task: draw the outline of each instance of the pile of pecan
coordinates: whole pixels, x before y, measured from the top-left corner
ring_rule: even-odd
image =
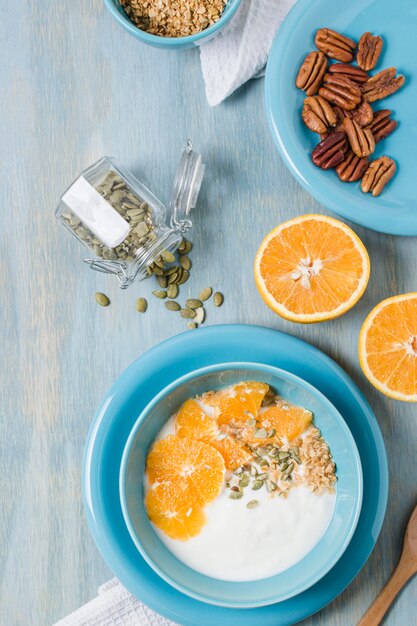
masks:
[[[371,104],[396,92],[405,82],[404,76],[397,74],[396,68],[388,68],[372,76],[368,72],[376,67],[383,45],[382,38],[367,32],[362,35],[358,43],[334,30],[323,28],[316,31],[315,42],[317,50],[308,53],[299,70],[296,80],[296,86],[306,93],[301,117],[309,129],[320,135],[321,140],[312,152],[313,163],[323,169],[334,168],[342,182],[353,182],[362,179],[361,188],[363,192],[371,192],[373,196],[378,196],[395,173],[396,167],[394,160],[385,156],[370,161],[369,157],[373,154],[376,144],[392,133],[398,124],[391,116],[393,111],[386,109],[374,111]],[[352,64],[356,54],[356,65]],[[337,61],[329,64],[329,59]]]

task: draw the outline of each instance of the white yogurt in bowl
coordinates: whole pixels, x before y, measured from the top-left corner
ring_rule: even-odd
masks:
[[[284,571],[303,559],[320,540],[329,525],[334,510],[335,494],[326,493],[319,496],[310,492],[306,487],[300,486],[290,491],[286,499],[270,497],[265,490],[259,490],[256,497],[260,504],[254,509],[248,509],[247,505],[254,497],[254,492],[245,491],[243,498],[237,501],[230,500],[225,489],[214,502],[206,507],[207,522],[200,534],[184,542],[172,539],[156,528],[156,531],[162,541],[175,556],[191,568],[208,576],[227,581],[248,581],[262,579]]]

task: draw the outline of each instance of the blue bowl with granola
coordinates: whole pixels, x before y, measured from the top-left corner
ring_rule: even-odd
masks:
[[[283,601],[310,587],[330,570],[346,549],[356,527],[362,504],[362,469],[355,442],[340,413],[319,391],[297,376],[272,366],[250,363],[223,363],[197,370],[171,383],[152,400],[137,419],[124,448],[119,479],[121,505],[126,525],[140,554],[161,578],[185,594],[201,601],[225,607],[252,608]]]
[[[169,11],[174,11],[174,7],[165,10],[166,5],[163,0],[149,0],[144,8],[143,0],[103,0],[106,6],[115,20],[126,30],[136,38],[146,44],[160,48],[177,50],[197,46],[210,40],[230,21],[235,14],[240,4],[240,0],[202,0],[197,4],[188,0],[178,0],[177,5],[176,15],[170,16]]]

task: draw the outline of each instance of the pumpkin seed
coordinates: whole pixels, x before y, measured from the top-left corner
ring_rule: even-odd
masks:
[[[97,303],[101,306],[106,307],[110,305],[110,299],[104,294],[100,292],[96,292],[95,297]]]
[[[186,240],[183,240],[184,245],[178,249],[180,254],[183,255],[188,255],[190,251],[191,251],[193,246],[192,243]]]
[[[182,255],[180,257],[180,264],[183,269],[189,271],[191,267],[191,262],[188,256]]]
[[[194,310],[203,306],[202,302],[200,300],[196,299],[187,299],[186,302],[186,306],[191,309],[195,309]]]
[[[255,438],[262,439],[266,438],[268,434],[265,428],[261,428],[257,430],[254,435]]]
[[[254,419],[249,419],[245,421],[245,424],[250,427],[255,427],[256,425],[256,420]]]
[[[267,492],[270,493],[276,489],[277,487],[277,486],[273,481],[269,480],[267,480],[266,483]]]
[[[146,299],[142,297],[141,297],[136,300],[136,310],[140,313],[145,313],[147,309],[148,304]]]
[[[248,486],[250,481],[249,477],[245,476],[243,476],[240,480],[238,484],[239,486],[239,488],[244,488]]]
[[[266,473],[262,473],[257,476],[258,481],[259,480],[265,480],[268,476],[268,474]]]
[[[263,467],[269,466],[269,462],[265,459],[262,459],[259,463],[260,466]]]
[[[248,502],[246,506],[248,507],[246,508],[252,509],[256,508],[259,504],[259,501],[257,500],[252,500]]]
[[[158,298],[163,299],[167,297],[167,291],[163,290],[164,291],[155,290],[151,292]]]
[[[197,324],[194,322],[188,322],[187,324],[187,328],[191,329],[195,329],[197,328]]]
[[[166,288],[168,284],[168,280],[166,276],[157,276],[157,281],[159,286],[164,289],[165,288]]]
[[[291,474],[294,468],[294,463],[290,463],[283,473],[284,476],[287,476]]]
[[[281,463],[280,466],[279,465],[281,471],[283,472],[287,469],[288,465],[289,464],[285,461]]]
[[[195,312],[196,314],[194,319],[197,324],[201,324],[204,322],[205,318],[205,311],[203,307],[200,307],[195,310]]]
[[[273,437],[276,433],[276,430],[273,428],[268,431],[268,438],[269,438]]]
[[[258,474],[258,472],[255,466],[253,464],[251,467],[251,476],[257,476]]]
[[[299,455],[299,447],[297,446],[291,446],[289,449],[290,452],[296,455]]]
[[[183,238],[178,247],[178,251],[181,253],[183,251],[184,251],[186,244],[186,240],[184,239]]]
[[[167,289],[167,296],[172,299],[174,299],[178,296],[179,290],[178,286],[175,284],[170,284]]]
[[[216,292],[213,297],[214,306],[219,307],[223,304],[224,300],[224,297],[222,293],[220,292]]]
[[[164,275],[168,276],[176,272],[180,269],[178,265],[174,265],[176,266],[171,266],[171,267],[164,270]]]
[[[204,302],[210,298],[212,294],[212,288],[210,287],[206,287],[208,288],[205,288],[200,292],[199,299]]]
[[[193,319],[196,315],[195,311],[191,309],[187,308],[183,308],[181,311],[181,316],[186,319]]]
[[[254,490],[256,490],[260,489],[263,485],[264,481],[262,480],[254,480],[252,483],[251,488]]]
[[[166,308],[170,311],[180,311],[181,309],[181,307],[178,302],[171,300],[168,301],[164,303]]]
[[[178,276],[178,271],[175,271],[167,277],[167,282],[169,285],[177,282]]]
[[[185,270],[184,270],[181,275],[181,279],[180,277],[176,282],[179,286],[180,285],[184,283],[188,280],[189,276],[189,272]]]
[[[243,495],[244,494],[238,491],[231,491],[229,495],[229,498],[234,499],[238,499],[242,498]]]
[[[173,253],[167,250],[163,250],[161,253],[161,256],[163,260],[167,263],[171,263],[175,261],[175,257]]]
[[[281,460],[289,458],[289,453],[284,451],[280,451],[278,455],[279,460]]]

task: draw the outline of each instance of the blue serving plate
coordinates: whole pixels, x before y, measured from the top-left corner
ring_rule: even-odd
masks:
[[[386,453],[376,418],[363,396],[344,371],[331,359],[314,347],[285,333],[249,325],[219,325],[177,335],[151,349],[127,368],[106,395],[92,423],[85,449],[82,486],[87,520],[97,546],[112,571],[132,594],[155,611],[184,626],[213,626],[217,624],[232,626],[287,626],[303,619],[322,608],[343,591],[356,576],[370,555],[381,529],[386,507],[388,491],[388,477]],[[160,390],[179,377],[203,366],[231,361],[257,362],[277,366],[302,378],[321,391],[343,416],[354,438],[361,458],[363,474],[363,504],[356,530],[344,554],[326,576],[300,595],[279,603],[253,609],[231,609],[203,603],[182,594],[160,578],[138,553],[124,521],[119,498],[119,473],[122,455],[129,434],[141,411]]]
[[[417,235],[417,209],[415,151],[417,136],[417,117],[414,112],[417,99],[417,35],[417,3],[413,0],[353,0],[346,2],[331,0],[298,0],[282,24],[274,40],[267,67],[265,86],[265,98],[268,121],[279,153],[291,172],[302,186],[321,203],[339,215],[356,223],[380,232],[398,235]],[[359,183],[342,183],[334,171],[322,171],[311,163],[311,151],[320,139],[316,134],[308,130],[300,117],[305,94],[295,87],[295,78],[305,54],[315,48],[314,37],[316,30],[322,27],[329,27],[357,40],[366,30],[382,36],[385,45],[377,66],[371,73],[393,66],[407,79],[405,84],[396,94],[372,104],[374,109],[391,109],[399,125],[392,135],[378,143],[373,158],[385,155],[392,157],[397,163],[397,172],[380,196],[375,198],[362,192]]]
[[[300,593],[310,587],[327,573],[339,559],[346,549],[355,530],[361,509],[363,480],[360,459],[355,442],[343,418],[334,406],[318,390],[295,375],[273,366],[256,363],[221,363],[190,372],[164,388],[144,409],[133,427],[124,449],[120,471],[120,499],[126,525],[134,542],[142,556],[161,577],[180,591],[196,599],[220,606],[239,608],[252,608],[283,601]],[[315,425],[320,429],[329,446],[336,464],[338,477],[334,512],[325,533],[311,551],[300,561],[281,573],[259,580],[240,582],[225,581],[206,576],[192,569],[179,560],[159,538],[148,518],[144,503],[144,479],[147,452],[166,421],[188,398],[198,396],[212,390],[216,390],[247,380],[264,381],[278,394],[293,404],[307,408],[313,413]]]

